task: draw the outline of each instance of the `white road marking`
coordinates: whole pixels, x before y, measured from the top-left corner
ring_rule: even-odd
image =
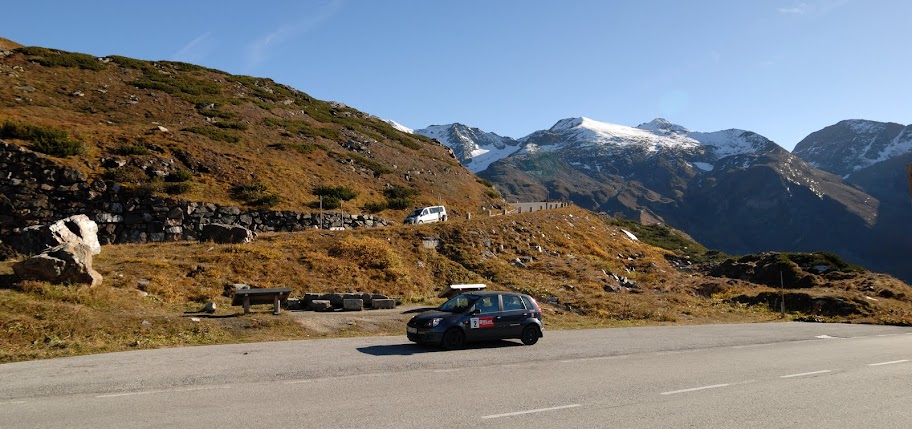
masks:
[[[443,369],[439,370],[434,370],[435,373],[447,373],[460,371],[460,369]]]
[[[903,360],[892,361],[886,362],[882,362],[878,363],[868,364],[868,366],[878,366],[896,364],[902,363],[909,362],[908,358]]]
[[[501,414],[484,416],[480,417],[483,419],[491,419],[498,418],[515,416],[527,414],[537,413],[573,408],[580,407],[582,404],[572,404],[570,405],[560,406],[554,407],[537,409],[522,411]]]
[[[659,393],[662,395],[669,395],[676,394],[685,393],[703,390],[719,388],[731,386],[731,384],[719,384],[715,385],[712,385],[693,388],[679,390],[664,392]]]
[[[564,363],[572,363],[590,361],[606,360],[613,359],[617,359],[627,357],[626,355],[622,356],[606,356],[586,358],[569,359],[558,361]]]
[[[735,349],[744,349],[748,348],[765,347],[776,345],[776,343],[764,343],[762,344],[754,344],[750,345],[734,346],[731,348]]]
[[[156,390],[133,392],[129,392],[112,394],[98,395],[94,398],[110,398],[142,395],[163,393],[182,392],[188,392],[221,389],[230,389],[232,386],[208,386],[202,387],[181,388],[162,390]]]
[[[310,379],[305,379],[303,380],[298,380],[286,381],[282,383],[284,384],[295,384],[310,383],[314,381]]]
[[[5,405],[22,404],[27,402],[25,401],[10,401],[8,402],[0,402],[0,405]]]
[[[807,376],[828,373],[833,372],[830,370],[819,370],[821,371],[808,372],[804,373],[792,374],[788,375],[780,376],[780,378],[791,378]]]

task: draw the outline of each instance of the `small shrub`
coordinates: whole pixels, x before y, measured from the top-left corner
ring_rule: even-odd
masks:
[[[501,196],[498,191],[497,191],[493,189],[490,189],[485,191],[485,193],[489,198],[496,199],[500,198]]]
[[[404,187],[397,185],[383,190],[384,194],[387,198],[387,205],[389,209],[400,210],[409,208],[413,206],[413,197],[419,194],[418,189]]]
[[[493,188],[494,187],[493,183],[488,180],[481,178],[476,178],[476,181],[481,184],[489,188]]]
[[[186,170],[177,170],[174,172],[169,174],[165,179],[166,182],[170,182],[174,183],[179,182],[186,182],[192,179],[193,176],[192,173]]]
[[[119,155],[125,156],[129,156],[134,155],[140,156],[148,154],[149,150],[144,144],[134,143],[121,143],[119,146],[112,150],[112,153]]]
[[[31,57],[30,61],[34,62],[47,67],[60,67],[77,68],[98,71],[105,69],[105,65],[99,61],[94,56],[86,54],[66,52],[38,47],[25,47],[17,49],[17,51]]]
[[[104,178],[119,183],[128,183],[137,184],[146,182],[149,179],[145,172],[140,168],[135,166],[126,166],[109,170],[104,173]]]
[[[387,174],[392,172],[392,170],[384,166],[378,162],[374,160],[353,153],[349,155],[353,161],[358,164],[378,174]]]
[[[242,122],[230,121],[219,121],[212,124],[217,127],[222,129],[247,130],[248,126]]]
[[[314,209],[333,210],[337,209],[341,207],[341,201],[339,198],[332,196],[323,196],[321,199],[310,204],[309,206]]]
[[[236,143],[240,141],[239,137],[231,133],[218,128],[202,126],[204,127],[191,127],[185,128],[181,131],[186,131],[205,136],[213,140],[226,142],[229,143]]]
[[[324,197],[324,202],[327,197],[331,197],[339,200],[346,201],[352,200],[359,194],[354,190],[345,186],[321,186],[314,189],[312,192],[315,195]]]
[[[185,193],[189,191],[192,187],[191,183],[185,182],[181,182],[177,183],[170,183],[166,184],[164,189],[165,193],[172,195],[177,195]]]
[[[411,199],[401,198],[389,198],[386,205],[390,209],[397,210],[401,210],[410,208],[414,205]]]
[[[266,208],[273,207],[281,202],[281,198],[268,190],[267,186],[261,183],[252,183],[248,184],[241,184],[233,186],[230,190],[231,196],[236,199],[240,200],[249,205],[257,207]]]
[[[53,128],[33,125],[25,125],[19,124],[6,120],[0,128],[0,138],[11,138],[30,141],[33,150],[53,156],[64,157],[79,155],[85,152],[85,146],[80,142],[71,139],[66,131]]]
[[[409,188],[397,185],[384,189],[383,194],[389,199],[393,199],[410,198],[415,196],[419,194],[419,190],[413,188]]]
[[[363,210],[369,213],[373,214],[381,212],[387,209],[387,202],[369,202],[364,205]]]

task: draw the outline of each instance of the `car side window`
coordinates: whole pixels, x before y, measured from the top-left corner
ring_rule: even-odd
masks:
[[[503,295],[502,298],[504,311],[519,310],[524,310],[525,308],[524,304],[519,296],[511,295]]]
[[[475,305],[475,309],[479,311],[479,313],[491,313],[499,311],[499,305],[495,295],[490,296],[485,296],[476,301]]]

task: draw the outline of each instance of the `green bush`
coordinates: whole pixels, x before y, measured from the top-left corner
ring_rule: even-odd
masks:
[[[17,49],[17,51],[31,57],[29,60],[47,67],[58,67],[77,68],[98,71],[105,69],[105,65],[99,61],[94,56],[80,53],[73,53],[61,51],[38,47],[25,47]]]
[[[117,147],[111,151],[115,154],[125,156],[135,155],[139,155],[139,156],[148,154],[149,150],[144,144],[134,143],[122,143]]]
[[[212,124],[217,127],[222,129],[247,130],[248,126],[242,122],[230,121],[219,121]]]
[[[413,197],[419,194],[419,189],[411,188],[396,185],[389,188],[384,189],[383,194],[389,199],[408,199]]]
[[[269,126],[283,128],[290,133],[314,138],[319,137],[335,141],[340,140],[341,136],[338,130],[334,128],[320,127],[316,127],[312,125],[307,121],[303,120],[294,120],[274,118],[265,118],[264,123]]]
[[[191,183],[185,182],[180,182],[178,183],[169,183],[166,185],[164,190],[166,194],[175,195],[182,194],[188,192],[192,187]]]
[[[192,173],[186,170],[177,170],[174,172],[169,174],[165,179],[166,182],[178,183],[179,182],[186,182],[192,179],[193,176]]]
[[[350,153],[349,155],[354,162],[378,174],[387,174],[392,172],[392,170],[384,166],[378,162],[374,160],[364,157],[354,153]]]
[[[485,194],[490,198],[495,199],[499,199],[501,196],[498,191],[497,191],[493,189],[488,189],[490,190],[486,190]]]
[[[138,184],[147,182],[149,178],[145,172],[141,168],[131,165],[108,170],[102,175],[105,179],[124,184]]]
[[[251,183],[247,184],[240,184],[233,186],[230,190],[231,196],[236,199],[240,200],[249,205],[263,208],[267,208],[275,206],[281,201],[280,197],[270,192],[267,186],[261,183]]]
[[[387,203],[387,207],[394,210],[401,210],[411,208],[413,205],[413,201],[408,198],[388,198]]]
[[[488,180],[482,178],[476,177],[476,182],[477,182],[487,187],[492,188],[494,187],[493,183]]]
[[[375,214],[383,211],[387,209],[387,202],[369,202],[364,205],[363,210],[369,213]]]
[[[314,202],[309,205],[311,208],[316,209],[332,210],[337,209],[341,207],[341,201],[339,198],[332,196],[323,196],[322,199]]]
[[[18,124],[7,120],[0,128],[0,138],[8,138],[24,140],[32,143],[31,148],[36,151],[50,155],[60,157],[67,157],[81,154],[85,152],[85,146],[80,142],[71,139],[66,131],[56,129],[48,127]]]
[[[218,128],[212,127],[205,126],[201,127],[188,127],[181,130],[205,136],[213,140],[226,142],[229,143],[236,143],[240,141],[239,137],[231,133]]]
[[[329,197],[344,201],[348,201],[354,199],[358,194],[356,190],[343,186],[320,186],[311,191],[315,195],[324,197],[324,203],[327,197]]]

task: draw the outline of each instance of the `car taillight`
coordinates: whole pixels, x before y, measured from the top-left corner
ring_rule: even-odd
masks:
[[[536,311],[540,314],[543,312],[535,299],[531,297],[529,297],[536,308]]]

